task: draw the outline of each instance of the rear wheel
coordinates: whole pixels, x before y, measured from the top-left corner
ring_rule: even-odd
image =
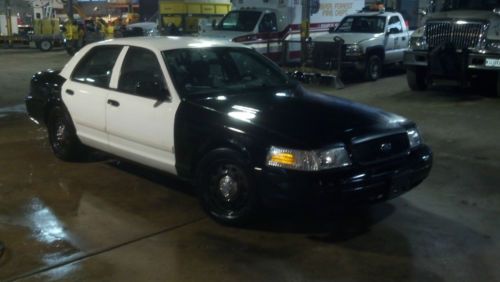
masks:
[[[39,49],[44,52],[46,52],[52,50],[53,45],[51,41],[47,40],[43,40],[39,42]]]
[[[68,113],[60,107],[54,107],[50,112],[47,124],[50,145],[55,155],[59,158],[66,161],[77,160],[82,155],[83,146],[76,135],[76,131],[74,128]]]
[[[377,55],[373,55],[368,58],[366,65],[365,75],[365,79],[371,81],[375,81],[379,79],[381,77],[382,73],[382,59],[378,56]]]
[[[407,82],[411,90],[416,91],[423,91],[427,89],[428,85],[427,81],[426,80],[426,69],[424,68],[408,68],[407,71]]]
[[[257,203],[257,194],[255,182],[248,166],[243,160],[243,157],[238,153],[229,149],[218,149],[208,154],[200,163],[197,174],[198,178],[198,190],[202,205],[209,215],[217,221],[224,224],[233,225],[240,225],[246,223],[255,215]]]

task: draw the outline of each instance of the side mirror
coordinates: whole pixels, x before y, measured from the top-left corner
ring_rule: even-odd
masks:
[[[155,98],[159,101],[164,101],[168,100],[168,90],[165,89],[162,82],[153,80],[149,80],[151,81],[141,81],[137,82],[136,87],[136,94],[137,94],[143,97]]]
[[[388,35],[393,34],[397,34],[401,32],[400,29],[396,28],[390,28],[388,32],[387,33]]]
[[[336,27],[329,27],[328,32],[330,33],[334,33],[336,31]]]

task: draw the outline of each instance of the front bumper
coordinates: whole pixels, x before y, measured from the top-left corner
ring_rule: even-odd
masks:
[[[433,161],[433,156],[429,147],[422,145],[405,158],[375,165],[368,167],[353,167],[346,169],[317,172],[303,172],[272,168],[265,168],[258,179],[261,197],[266,204],[271,206],[285,204],[299,204],[307,200],[322,202],[344,204],[358,204],[370,203],[387,200],[398,196],[412,189],[422,182],[429,174]]]
[[[366,59],[363,57],[344,57],[341,64],[343,70],[347,70],[360,72],[364,72],[366,69]]]
[[[456,53],[460,60],[465,62],[465,69],[470,70],[483,70],[500,71],[500,54],[486,53],[458,52]],[[408,67],[429,67],[431,60],[431,52],[425,51],[415,51],[411,50],[404,53],[404,65]]]

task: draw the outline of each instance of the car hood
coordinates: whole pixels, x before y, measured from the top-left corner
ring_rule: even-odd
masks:
[[[436,13],[429,16],[427,20],[429,21],[440,20],[477,20],[499,21],[500,17],[499,15],[492,12],[493,11],[470,10],[455,10],[451,11],[448,11]]]
[[[346,44],[359,44],[365,42],[365,41],[376,40],[379,38],[383,37],[383,33],[378,34],[368,33],[330,33],[325,35],[319,36],[315,38],[315,41],[328,42],[332,42],[333,38],[338,37],[339,37],[344,40],[345,45]]]
[[[333,96],[306,91],[301,85],[295,87],[258,89],[245,91],[235,95],[230,93],[221,93],[217,96],[193,99],[189,100],[198,106],[225,116],[229,119],[232,127],[235,121],[244,129],[251,125],[259,128],[259,134],[272,134],[279,135],[281,140],[285,139],[307,149],[315,149],[339,142],[350,143],[353,137],[361,137],[393,131],[398,132],[405,130],[404,125],[409,122],[402,117],[371,107]]]

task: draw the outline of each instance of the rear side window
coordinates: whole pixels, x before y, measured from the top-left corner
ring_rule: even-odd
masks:
[[[108,88],[109,85],[114,65],[119,54],[122,49],[122,46],[100,46],[94,48],[85,55],[83,59],[79,62],[72,75],[72,79],[76,81],[100,87]]]

